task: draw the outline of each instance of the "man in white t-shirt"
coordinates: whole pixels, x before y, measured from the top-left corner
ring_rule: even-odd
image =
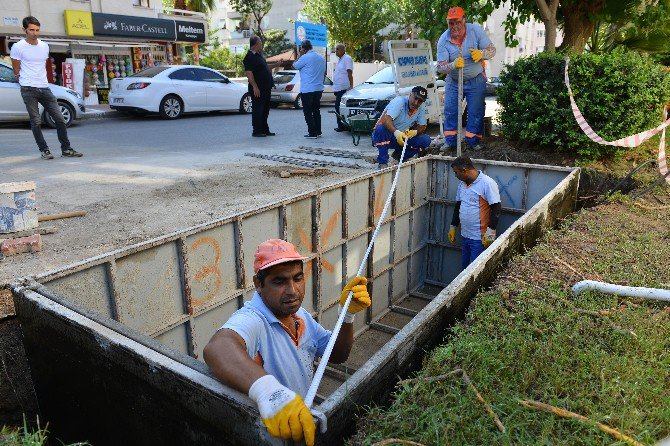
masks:
[[[70,145],[65,122],[56,99],[48,86],[46,66],[49,55],[49,46],[38,38],[40,30],[40,23],[35,17],[29,16],[24,18],[22,23],[26,38],[14,44],[11,49],[10,54],[14,73],[21,87],[21,94],[29,114],[31,127],[35,139],[41,153],[42,159],[54,159],[49,149],[41,130],[41,122],[38,103],[42,104],[47,112],[51,115],[56,125],[58,138],[61,145],[62,157],[81,157],[82,154],[74,150]]]
[[[337,128],[335,128],[336,133],[347,130],[346,124],[341,120],[339,115],[340,111],[340,101],[345,92],[353,88],[353,61],[351,57],[345,53],[345,45],[341,43],[336,45],[335,52],[339,59],[334,69],[333,86],[335,97],[335,108],[337,115]]]

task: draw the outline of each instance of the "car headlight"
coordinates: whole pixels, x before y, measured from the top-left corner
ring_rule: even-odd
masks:
[[[82,99],[82,95],[79,93],[73,90],[67,89],[66,92],[74,96],[79,99]]]

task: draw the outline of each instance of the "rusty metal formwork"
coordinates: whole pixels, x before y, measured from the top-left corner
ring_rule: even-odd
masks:
[[[201,360],[203,347],[225,320],[253,296],[253,255],[256,245],[270,237],[290,240],[306,257],[307,291],[303,306],[328,329],[336,322],[340,289],[357,271],[390,188],[394,169],[385,169],[246,212],[230,216],[92,258],[65,268],[14,282],[13,292],[42,409],[55,420],[51,426],[61,439],[81,439],[69,431],[89,425],[100,445],[118,440],[100,417],[86,418],[89,410],[132,423],[134,435],[146,442],[173,441],[207,444],[226,443],[220,437],[237,438],[232,444],[254,444],[270,441],[257,422],[258,414],[249,399],[215,381]],[[453,246],[447,237],[458,182],[449,166],[450,157],[425,157],[403,165],[391,209],[381,227],[366,267],[373,303],[365,316],[356,319],[356,343],[347,364],[329,367],[317,395],[318,408],[328,417],[328,432],[319,435],[320,444],[340,443],[358,406],[380,398],[391,390],[395,379],[418,365],[424,350],[442,339],[445,326],[462,311],[477,288],[486,285],[500,264],[539,237],[544,230],[574,209],[580,169],[481,161],[475,164],[499,183],[503,209],[496,242],[465,270],[460,272],[460,240]],[[53,351],[39,348],[45,335],[53,339]],[[68,389],[65,382],[78,375],[80,384],[76,390]],[[106,373],[116,377],[113,383],[103,379]],[[132,393],[152,396],[133,400]],[[182,431],[173,427],[189,419]],[[154,412],[157,406],[164,407],[162,416]]]

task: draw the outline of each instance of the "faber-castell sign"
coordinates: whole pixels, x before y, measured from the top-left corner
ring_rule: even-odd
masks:
[[[95,35],[100,35],[124,37],[137,37],[154,39],[159,40],[172,41],[176,41],[175,22],[171,20],[141,17],[96,13],[92,13],[93,29]]]

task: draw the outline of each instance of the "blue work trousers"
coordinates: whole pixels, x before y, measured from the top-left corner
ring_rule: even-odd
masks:
[[[481,240],[478,240],[466,238],[462,238],[462,269],[464,269],[471,263],[486,249],[483,244]]]
[[[467,101],[467,121],[465,129],[465,136],[466,144],[473,146],[479,142],[483,135],[483,123],[485,112],[485,93],[486,81],[483,75],[481,74],[474,78],[463,82],[463,96]],[[448,77],[445,94],[444,109],[444,113],[445,119],[444,123],[445,145],[455,147],[457,143],[458,115],[458,82]]]
[[[374,145],[378,150],[378,156],[377,161],[381,164],[387,164],[389,159],[389,149],[392,149],[399,159],[403,147],[399,145],[395,136],[384,125],[380,124],[373,130],[372,139]],[[417,154],[419,150],[427,148],[431,142],[431,137],[425,134],[421,134],[409,139],[403,161],[411,158]]]

